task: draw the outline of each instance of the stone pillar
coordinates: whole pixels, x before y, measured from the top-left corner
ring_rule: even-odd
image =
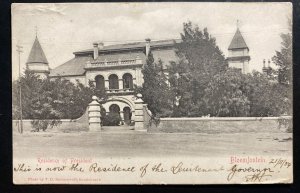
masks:
[[[146,131],[146,129],[144,127],[144,119],[143,102],[145,102],[141,99],[142,95],[141,94],[137,94],[137,99],[135,101],[135,130],[140,131]]]
[[[119,83],[119,89],[122,90],[123,88],[123,79],[119,79],[118,81]]]
[[[109,80],[105,80],[104,82],[105,86],[104,84],[105,88],[105,89],[109,89]]]
[[[120,111],[120,116],[121,118],[120,125],[124,125],[124,112],[122,111]]]
[[[93,96],[92,99],[93,101],[89,104],[88,113],[89,127],[89,131],[100,131],[101,129],[101,124],[100,126],[101,120],[101,115],[100,111],[101,111],[100,105],[97,101],[97,97],[95,96]]]

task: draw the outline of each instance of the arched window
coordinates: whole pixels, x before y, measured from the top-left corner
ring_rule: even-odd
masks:
[[[133,89],[133,79],[131,74],[127,73],[123,75],[123,88],[126,89]]]
[[[116,126],[122,124],[122,122],[120,114],[120,107],[116,104],[112,104],[109,108],[109,112],[110,110],[108,118],[110,120],[106,120],[108,121],[108,126]]]
[[[109,89],[119,89],[119,87],[118,76],[114,74],[113,74],[109,76]]]
[[[100,90],[104,90],[105,88],[104,77],[100,75],[97,75],[95,78],[96,85],[96,89]]]
[[[110,113],[114,113],[119,114],[120,112],[120,107],[116,104],[112,104],[109,108]]]

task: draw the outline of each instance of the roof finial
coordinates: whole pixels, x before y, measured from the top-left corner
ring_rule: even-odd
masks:
[[[37,39],[37,30],[38,30],[36,25],[35,28],[35,34]]]

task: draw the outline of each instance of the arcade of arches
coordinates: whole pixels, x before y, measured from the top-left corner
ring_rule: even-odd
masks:
[[[103,111],[105,111],[104,115],[109,116],[107,117],[109,118],[104,120],[107,121],[111,121],[108,119],[114,118],[121,120],[120,123],[115,124],[118,125],[129,125],[132,123],[132,119],[134,119],[134,113],[133,106],[134,105],[129,102],[132,100],[133,95],[126,95],[126,96],[122,96],[121,98],[117,98],[113,97],[105,103],[103,105]],[[99,75],[95,76],[96,89],[109,91],[107,92],[118,90],[122,90],[127,92],[133,89],[133,77],[130,73],[126,73],[122,75],[121,79],[119,79],[118,75],[114,74],[110,74],[107,78],[107,76]],[[124,98],[123,100],[122,97]]]
[[[133,89],[133,78],[131,74],[129,73],[125,73],[122,78],[122,79],[119,80],[118,76],[115,74],[111,74],[108,78],[108,89],[110,90],[127,89]],[[95,77],[96,89],[102,90],[105,89],[105,81],[106,81],[102,75],[98,75]]]
[[[116,115],[114,116],[119,116],[121,120],[120,123],[116,124],[117,125],[130,125],[132,121],[132,112],[130,108],[131,107],[126,106],[122,108],[124,109],[120,109],[119,105],[115,104],[111,104],[109,107],[109,112],[106,112],[106,114],[111,114],[109,113]]]

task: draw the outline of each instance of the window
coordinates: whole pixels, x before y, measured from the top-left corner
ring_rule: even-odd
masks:
[[[100,75],[97,75],[95,78],[96,85],[96,89],[99,90],[105,90],[105,88],[104,77]]]
[[[109,76],[109,89],[119,89],[118,76],[114,74],[113,74]]]
[[[127,73],[123,75],[123,88],[126,89],[132,89],[133,87],[133,82],[132,75],[128,73]]]

